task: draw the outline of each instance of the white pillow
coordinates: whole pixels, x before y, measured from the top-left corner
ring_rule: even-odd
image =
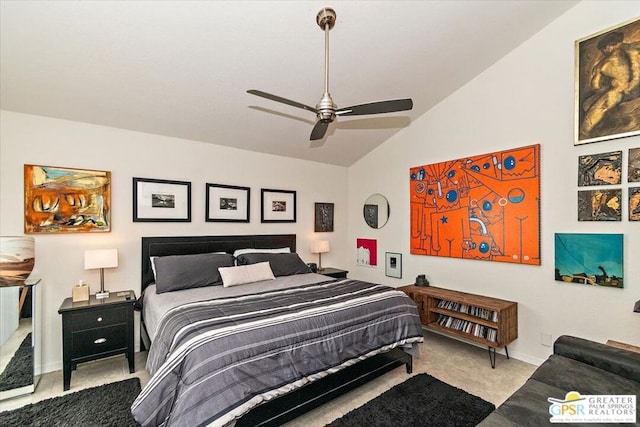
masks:
[[[236,257],[246,253],[289,253],[291,252],[290,247],[282,247],[284,248],[268,249],[261,249],[253,248],[239,249],[234,251],[233,256]]]
[[[218,268],[224,287],[228,287],[266,280],[276,280],[268,262],[262,262],[260,263],[231,267],[222,267]]]
[[[155,262],[156,256],[151,256],[150,258],[150,262],[153,273],[154,280],[157,276]]]

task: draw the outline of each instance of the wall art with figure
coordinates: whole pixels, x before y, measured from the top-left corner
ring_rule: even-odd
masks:
[[[640,134],[640,20],[631,21],[575,41],[576,69],[575,74],[575,145]]]
[[[536,265],[540,265],[540,144],[461,158],[428,165],[410,168],[410,217],[411,224],[410,247],[412,254]]]

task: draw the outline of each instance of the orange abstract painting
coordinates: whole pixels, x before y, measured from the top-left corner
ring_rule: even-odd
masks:
[[[25,233],[58,233],[81,232],[110,232],[110,195],[111,173],[107,171],[100,171],[33,165],[24,165],[24,229]]]
[[[410,207],[411,225],[410,248],[412,254],[536,265],[540,265],[540,144],[469,157],[438,163],[410,168]]]

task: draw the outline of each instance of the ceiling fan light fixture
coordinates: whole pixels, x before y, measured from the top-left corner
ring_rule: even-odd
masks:
[[[413,106],[413,102],[410,98],[381,101],[351,106],[338,109],[337,105],[333,101],[329,92],[329,31],[334,27],[336,20],[336,12],[331,8],[325,7],[319,11],[316,17],[316,22],[325,34],[325,56],[324,79],[324,92],[322,97],[318,104],[313,108],[307,105],[261,91],[253,89],[246,91],[250,94],[254,95],[292,106],[316,113],[317,121],[312,130],[310,137],[311,140],[316,140],[324,138],[329,125],[335,120],[337,115],[343,115],[347,116],[377,114],[411,110]]]

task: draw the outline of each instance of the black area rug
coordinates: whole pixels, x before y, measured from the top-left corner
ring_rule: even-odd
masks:
[[[83,390],[73,393],[34,403],[15,410],[0,413],[0,426],[19,426],[48,427],[52,426],[65,427],[135,427],[139,426],[133,418],[130,412],[130,406],[141,390],[139,378],[132,378],[126,380]]]
[[[33,384],[34,380],[33,349],[31,339],[31,333],[28,333],[11,359],[5,369],[0,375],[0,391],[5,391],[26,386]]]
[[[494,405],[464,391],[443,382],[427,374],[419,374],[385,392],[379,396],[331,423],[327,427],[407,427],[411,426],[422,427],[430,426],[445,427],[454,427],[475,426],[485,418],[495,409]]]

